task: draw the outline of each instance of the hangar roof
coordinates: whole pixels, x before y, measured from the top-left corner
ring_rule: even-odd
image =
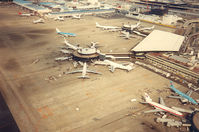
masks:
[[[154,30],[142,41],[135,47],[131,50],[137,52],[157,51],[179,51],[180,48],[185,38],[184,36],[179,35],[169,32],[157,30]]]

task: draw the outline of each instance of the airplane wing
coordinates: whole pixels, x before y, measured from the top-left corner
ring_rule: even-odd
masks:
[[[95,71],[89,70],[87,70],[88,73],[101,74],[101,73]]]
[[[161,112],[165,111],[157,108],[153,110],[144,111],[144,113],[153,113],[157,112]]]
[[[136,31],[132,31],[138,35],[145,37],[148,35],[146,35]]]
[[[179,96],[167,96],[170,98],[181,99],[183,97]]]
[[[160,97],[159,100],[160,104],[166,106],[164,101],[162,97]]]
[[[190,90],[186,93],[188,96],[192,96],[191,95],[193,91],[191,90]]]
[[[72,74],[76,73],[80,73],[84,70],[77,70],[75,71],[65,73],[68,74]]]

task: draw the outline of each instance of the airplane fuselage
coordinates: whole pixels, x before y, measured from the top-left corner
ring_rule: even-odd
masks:
[[[118,64],[114,62],[108,60],[104,60],[105,63],[107,63],[112,66],[112,67],[121,69],[128,70],[128,71],[132,69],[133,68],[129,66],[125,66],[121,64]]]
[[[72,33],[59,32],[58,33],[58,34],[63,35],[65,35],[75,37],[77,35]]]

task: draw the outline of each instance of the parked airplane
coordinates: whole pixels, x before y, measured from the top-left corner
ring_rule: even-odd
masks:
[[[77,14],[79,15],[72,15],[72,19],[81,19],[81,14]]]
[[[32,22],[35,24],[40,23],[44,23],[45,22],[44,19],[40,18],[41,19],[35,20]]]
[[[199,105],[198,104],[192,97],[191,99],[190,94],[191,96],[192,92],[191,90],[187,92],[187,94],[184,93],[175,88],[172,81],[170,81],[170,85],[171,83],[170,87],[173,91],[179,95],[180,96],[168,96],[172,98],[177,98],[181,99],[182,102],[186,101],[186,100],[192,103],[193,104]]]
[[[102,28],[104,30],[117,30],[115,29],[121,30],[121,27],[113,26],[105,26],[99,25],[96,21],[96,27],[98,28]]]
[[[122,64],[119,64],[109,60],[106,60],[102,61],[97,61],[93,63],[95,64],[104,65],[108,65],[109,66],[109,70],[112,72],[114,72],[116,68],[121,69],[123,69],[129,71],[133,69],[131,65],[132,64],[130,64],[126,66]]]
[[[59,16],[53,19],[56,21],[59,20],[60,21],[64,21],[64,17]]]
[[[23,13],[19,12],[18,14],[21,16],[29,17],[35,15],[32,13]]]
[[[56,30],[57,34],[59,34],[65,37],[75,37],[77,35],[75,33],[71,33],[61,32],[57,27]]]
[[[87,69],[87,66],[86,61],[83,65],[83,69],[82,70],[78,70],[66,73],[67,74],[79,73],[79,72],[83,74],[80,76],[78,76],[78,78],[89,79],[89,76],[85,75],[88,73],[101,74],[101,73],[90,70]]]
[[[160,103],[153,102],[152,100],[146,92],[144,97],[146,102],[147,103],[155,107],[155,109],[153,110],[145,111],[144,113],[158,112],[162,112],[165,111],[170,113],[174,115],[180,116],[184,116],[183,115],[182,113],[175,110],[166,106],[165,105],[165,104],[162,98],[160,98]]]
[[[141,31],[148,30],[152,30],[156,27],[154,25],[151,27],[147,27],[139,29]]]
[[[133,25],[123,25],[123,27],[128,28],[132,29],[131,30],[131,31],[139,27],[140,23],[140,20],[137,24]]]

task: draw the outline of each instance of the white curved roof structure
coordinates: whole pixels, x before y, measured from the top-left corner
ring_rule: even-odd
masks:
[[[157,30],[155,30],[152,32],[142,41],[135,47],[131,50],[135,52],[136,52],[159,51],[179,51],[180,48],[185,38],[184,36],[179,35],[169,32]]]

